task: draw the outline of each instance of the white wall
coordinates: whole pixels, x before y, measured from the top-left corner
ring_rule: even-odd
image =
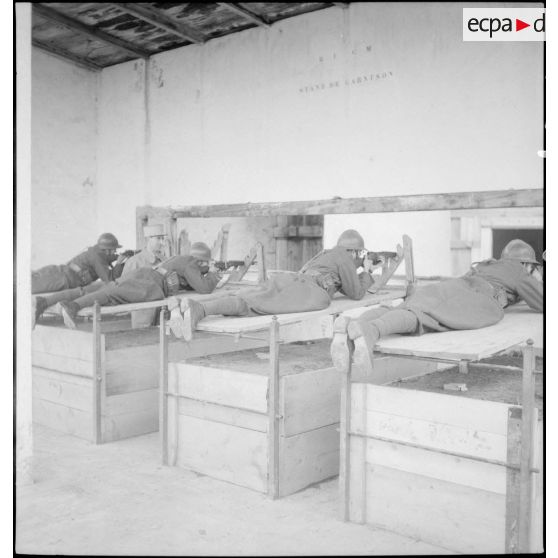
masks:
[[[48,264],[65,262],[87,246],[94,244],[100,231],[97,226],[96,95],[97,74],[33,48],[32,53],[32,100],[31,113],[32,131],[31,174],[32,178],[31,201],[32,243],[31,264],[32,270]]]
[[[134,240],[133,219],[136,204],[181,205],[315,199],[512,188],[542,188],[542,161],[535,153],[542,148],[543,120],[542,88],[543,74],[542,43],[466,43],[462,41],[462,9],[467,3],[354,3],[347,9],[332,8],[282,21],[268,28],[258,28],[150,57],[148,87],[144,90],[143,65],[128,63],[103,70],[101,79],[99,141],[100,218],[128,243]],[[437,247],[424,265],[449,253],[449,218],[429,213],[428,218],[407,216],[396,226],[393,216],[374,217],[374,222],[394,226],[394,230],[419,230],[426,246]],[[368,231],[384,247],[393,241],[385,226],[372,226]],[[444,264],[431,273],[446,273]],[[443,251],[438,249],[447,236]]]

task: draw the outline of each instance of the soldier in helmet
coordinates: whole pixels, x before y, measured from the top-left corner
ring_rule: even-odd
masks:
[[[153,267],[143,267],[134,271],[114,284],[110,284],[92,293],[79,297],[72,301],[61,301],[59,305],[66,327],[76,328],[76,316],[80,309],[90,306],[97,302],[102,306],[159,300],[178,293],[179,289],[188,289],[200,293],[207,294],[212,292],[218,283],[220,278],[216,272],[209,271],[209,262],[211,255],[209,247],[201,241],[193,244],[189,255],[172,257]]]
[[[32,273],[32,294],[39,293],[51,293],[44,296],[34,296],[32,302],[32,321],[33,327],[40,316],[48,307],[62,300],[69,300],[96,290],[115,279],[112,263],[117,259],[116,252],[117,248],[121,247],[116,237],[110,233],[104,233],[99,238],[95,246],[89,247],[73,258],[66,265],[52,265],[46,266]]]
[[[334,294],[338,291],[352,299],[361,300],[373,281],[367,269],[357,274],[358,269],[366,264],[364,257],[365,250],[363,237],[356,231],[351,229],[343,232],[334,248],[322,251],[303,266],[299,273],[281,273],[274,275],[259,288],[240,294],[202,302],[182,299],[183,320],[182,333],[186,340],[190,340],[199,321],[209,315],[241,316],[275,314],[320,310],[328,307]]]
[[[349,338],[355,339],[355,361],[367,362],[371,358],[374,345],[381,337],[395,333],[420,334],[439,331],[475,329],[497,324],[504,317],[504,308],[523,300],[536,312],[543,312],[543,283],[536,270],[541,264],[536,260],[533,248],[522,240],[514,239],[507,244],[498,260],[492,259],[475,264],[466,275],[419,288],[395,309],[377,308],[366,311],[357,319],[348,323],[347,330]],[[341,355],[334,354],[337,348],[332,346],[332,360],[342,359]]]
[[[103,233],[95,245],[86,249],[72,259],[65,265],[52,265],[46,266],[32,273],[32,294],[54,292],[88,285],[98,278],[105,282],[113,281],[111,264],[117,259],[116,250],[121,247],[114,235],[110,233]]]

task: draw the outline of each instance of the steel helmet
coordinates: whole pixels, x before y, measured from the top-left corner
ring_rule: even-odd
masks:
[[[361,250],[365,249],[363,237],[354,229],[348,229],[343,232],[340,236],[337,242],[337,246],[342,247],[348,250]]]
[[[190,251],[190,255],[194,257],[199,260],[205,261],[209,261],[211,258],[211,251],[209,247],[205,243],[201,242],[196,242],[191,245]]]
[[[112,249],[117,250],[115,249],[122,247],[118,242],[117,238],[111,233],[103,233],[99,238],[97,242],[97,246],[102,249]]]
[[[520,239],[514,239],[507,244],[502,251],[500,259],[515,260],[525,263],[541,264],[536,259],[535,250],[527,243]]]

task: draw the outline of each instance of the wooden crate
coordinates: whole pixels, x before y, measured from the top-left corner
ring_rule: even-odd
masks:
[[[270,397],[270,352],[266,349],[244,351],[195,359],[187,362],[169,362],[169,387],[167,449],[169,463],[262,492],[271,493],[270,483],[276,480],[277,496],[284,496],[338,474],[339,456],[339,409],[340,375],[331,364],[328,339],[305,344],[288,344],[280,347],[281,368],[276,399],[278,408],[272,409],[274,397]],[[277,428],[269,424],[276,418]]]
[[[104,320],[95,327],[95,322],[81,324],[77,330],[66,329],[61,323],[54,321],[49,325],[37,325],[32,336],[33,391],[33,422],[98,443],[112,441],[157,431],[159,426],[159,328],[131,329],[130,318],[126,320]],[[237,350],[239,345],[245,347],[260,346],[264,343],[251,340],[236,341],[230,338],[216,345],[210,335],[202,335],[189,345],[176,341],[169,342],[169,350],[174,359],[184,358],[209,352]]]
[[[347,474],[344,480],[345,518],[360,523],[365,523],[398,532],[462,554],[518,552],[520,451],[523,408],[502,403],[428,392],[355,382],[350,384],[350,407]],[[531,503],[528,513],[531,527],[529,544],[530,552],[542,550],[542,421],[538,421],[534,408],[532,466],[538,473],[532,472]]]

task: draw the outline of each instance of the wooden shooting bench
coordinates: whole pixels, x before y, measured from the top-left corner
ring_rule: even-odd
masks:
[[[543,343],[543,317],[522,303],[507,309],[503,321],[493,326],[477,330],[430,333],[422,336],[394,335],[383,338],[377,343],[371,370],[358,370],[353,364],[354,345],[343,331],[335,331],[333,342],[346,351],[342,373],[340,492],[342,519],[382,527],[461,553],[509,553],[542,551],[542,447],[543,425],[535,406],[535,354],[541,355]],[[446,391],[441,387],[410,386],[417,380],[407,378],[425,373],[417,368],[412,373],[398,368],[386,374],[381,360],[394,357],[421,365],[425,362],[459,365],[459,379],[466,387],[477,366],[483,385],[476,391]],[[504,380],[514,372],[518,377],[516,388],[521,394],[521,405],[485,399],[491,378],[487,368],[501,369]],[[523,352],[523,369],[477,362],[499,354],[513,347]],[[345,314],[355,318],[363,310],[357,310]]]
[[[156,431],[158,427],[159,331],[157,326],[133,329],[131,322],[133,313],[167,307],[170,299],[165,300],[101,307],[97,305],[81,310],[78,315],[86,318],[75,330],[67,329],[58,315],[52,314],[37,324],[32,335],[33,392],[33,417],[35,422],[98,443],[107,442]],[[200,334],[194,343],[187,345],[176,340],[169,343],[169,352],[177,358],[260,346],[252,340],[244,339],[238,342],[229,337],[216,346],[210,335]],[[189,297],[199,300],[238,293],[245,287],[237,285],[227,285],[209,295],[201,295],[191,291],[177,294],[177,298]]]
[[[161,337],[160,426],[163,464],[180,466],[265,493],[274,498],[290,494],[318,481],[334,476],[338,473],[340,376],[331,363],[329,345],[335,317],[345,310],[364,305],[368,307],[401,299],[405,294],[405,288],[385,288],[375,294],[368,294],[359,302],[337,295],[327,309],[311,312],[251,317],[208,317],[198,324],[198,335],[212,335],[216,346],[231,338],[236,341],[251,340],[265,350],[242,350],[232,353],[188,359],[171,354],[169,350],[169,335],[162,316],[160,326]]]

